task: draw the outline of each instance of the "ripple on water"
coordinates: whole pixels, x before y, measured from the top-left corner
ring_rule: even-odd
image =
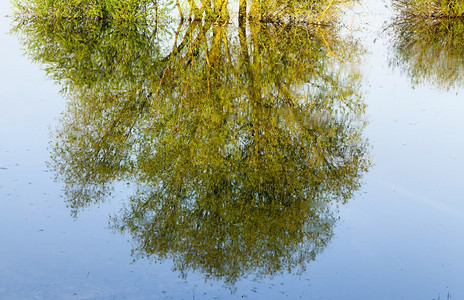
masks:
[[[33,299],[61,299],[65,300],[70,299],[77,299],[81,300],[88,299],[96,300],[113,299],[112,295],[104,290],[102,288],[86,284],[77,285],[73,284],[59,283],[55,283],[42,286],[38,288],[33,291]]]

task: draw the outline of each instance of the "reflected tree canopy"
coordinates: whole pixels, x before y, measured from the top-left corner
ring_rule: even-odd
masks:
[[[392,0],[392,5],[394,9],[400,11],[404,16],[420,18],[443,19],[462,18],[464,15],[464,3],[460,0]]]
[[[462,87],[464,80],[464,19],[460,18],[421,18],[408,16],[400,13],[389,26],[385,31],[392,35],[392,45],[394,54],[390,62],[392,66],[400,68],[406,72],[414,85],[422,84],[426,83],[445,90]]]
[[[346,202],[359,187],[361,178],[368,168],[367,143],[362,135],[364,106],[361,96],[359,75],[352,61],[362,52],[350,38],[343,39],[332,27],[310,27],[254,23],[225,27],[217,23],[199,22],[180,23],[177,27],[163,26],[150,27],[102,22],[22,22],[16,29],[31,59],[44,65],[48,75],[60,82],[69,102],[56,133],[50,164],[64,184],[67,201],[74,212],[105,199],[114,182],[133,182],[136,187],[123,210],[110,218],[112,229],[132,235],[134,256],[172,259],[177,269],[184,275],[189,270],[198,270],[206,276],[232,284],[244,275],[262,276],[303,269],[327,244],[332,236],[337,203]]]
[[[143,22],[147,20],[158,21],[169,15],[175,15],[182,20],[205,20],[221,22],[228,22],[232,14],[238,14],[238,18],[248,18],[257,21],[274,22],[272,23],[290,22],[325,23],[333,21],[335,15],[339,14],[341,8],[355,1],[349,0],[241,0],[236,1],[222,0],[178,0],[174,1],[166,0],[77,0],[73,1],[63,0],[12,0],[15,18],[24,19],[34,19],[87,21],[91,20]]]

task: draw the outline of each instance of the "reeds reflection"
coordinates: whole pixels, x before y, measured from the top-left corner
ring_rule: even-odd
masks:
[[[126,208],[110,218],[112,229],[132,235],[134,256],[173,260],[176,267],[184,275],[189,270],[199,270],[209,277],[222,280],[231,285],[244,275],[266,276],[285,271],[303,270],[330,241],[336,216],[336,204],[348,200],[359,186],[361,178],[368,168],[367,144],[362,135],[364,106],[360,93],[360,81],[349,62],[360,54],[357,44],[339,36],[334,28],[305,27],[252,23],[247,27],[242,22],[235,28],[204,22],[181,23],[173,30],[169,27],[152,28],[102,23],[68,23],[26,23],[17,28],[23,33],[23,42],[32,59],[46,65],[48,74],[62,83],[69,102],[53,145],[51,165],[65,185],[66,198],[73,212],[104,199],[110,186],[117,181],[136,182],[137,188],[127,201]]]

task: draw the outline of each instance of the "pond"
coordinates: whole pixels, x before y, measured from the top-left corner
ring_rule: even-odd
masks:
[[[1,17],[0,204],[0,299],[464,299],[464,241],[459,230],[464,227],[464,203],[460,192],[464,182],[463,60],[462,21],[431,23],[395,19],[394,7],[373,0],[356,8],[360,13],[347,14],[337,27],[244,22],[221,23],[172,20],[149,26],[126,22],[56,20],[13,22]],[[8,3],[0,3],[1,12],[11,12]]]

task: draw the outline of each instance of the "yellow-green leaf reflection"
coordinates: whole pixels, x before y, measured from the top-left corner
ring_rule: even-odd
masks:
[[[69,99],[68,108],[56,133],[51,162],[59,178],[64,181],[67,200],[73,211],[104,199],[109,186],[116,182],[131,182],[137,185],[122,211],[111,217],[111,228],[133,236],[133,250],[136,258],[172,259],[182,275],[194,269],[230,284],[246,275],[266,276],[285,271],[302,270],[327,244],[332,236],[338,203],[344,203],[360,185],[361,178],[368,168],[367,144],[362,135],[364,107],[360,90],[360,79],[354,62],[361,52],[352,39],[340,37],[336,28],[286,26],[255,24],[224,27],[214,23],[182,23],[177,27],[140,28],[100,23],[57,23],[50,24],[23,24],[21,30],[24,43],[32,59],[47,65],[47,73],[61,82]]]
[[[386,30],[392,37],[392,42],[393,54],[390,62],[392,66],[401,68],[411,79],[412,85],[428,84],[444,90],[462,87],[464,80],[464,20],[461,18],[428,18],[412,17],[401,13],[400,13],[389,26]]]

